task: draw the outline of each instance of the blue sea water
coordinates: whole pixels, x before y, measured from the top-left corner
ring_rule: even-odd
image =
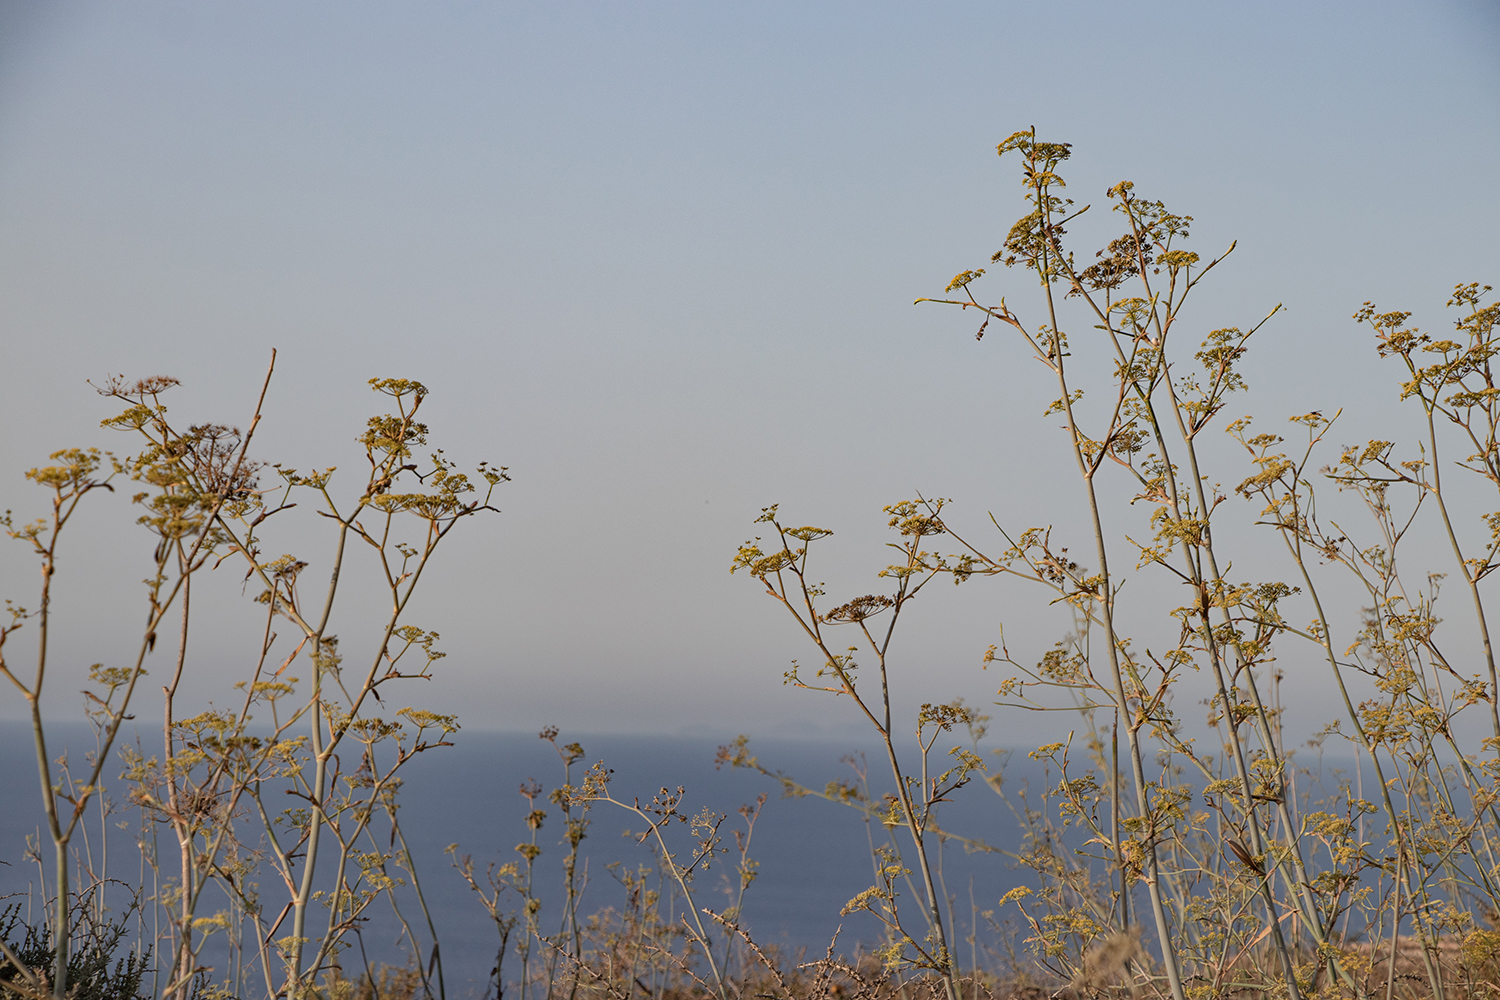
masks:
[[[839,951],[849,953],[880,936],[879,924],[868,914],[839,915],[844,903],[873,883],[869,839],[883,837],[878,825],[868,829],[862,812],[812,797],[785,799],[777,782],[753,771],[714,767],[717,747],[732,738],[590,735],[563,732],[557,742],[581,742],[587,755],[573,770],[575,784],[586,767],[602,759],[613,772],[610,789],[620,800],[648,802],[661,788],[686,788],[681,811],[691,815],[704,808],[727,814],[723,830],[731,854],[694,882],[699,904],[723,909],[735,859],[731,829],[744,826],[736,810],[768,794],[748,851],[759,864],[758,876],[746,894],[742,923],[758,941],[821,954],[840,925]],[[437,930],[449,989],[455,997],[482,994],[498,940],[486,913],[451,865],[448,846],[473,857],[478,868],[519,859],[514,846],[530,837],[523,819],[530,807],[517,789],[532,778],[545,788],[536,802],[551,814],[539,832],[536,882],[543,930],[554,929],[561,913],[562,819],[545,794],[562,783],[563,769],[553,746],[532,734],[462,731],[455,736],[456,745],[421,754],[406,767],[399,814]],[[38,883],[37,866],[24,862],[25,838],[42,826],[31,737],[26,725],[0,724],[0,862],[0,895],[33,891]],[[652,856],[625,831],[642,831],[640,819],[611,805],[597,804],[585,843],[587,882],[580,911],[586,913],[623,903],[623,892],[609,866],[649,864]],[[865,751],[876,795],[891,785],[875,744],[752,739],[751,749],[767,767],[782,770],[814,789],[856,775],[840,757]],[[962,938],[968,933],[971,908],[993,909],[999,896],[1025,879],[1002,855],[968,853],[951,841],[942,850],[941,871]],[[941,807],[944,827],[1012,851],[1019,846],[1020,828],[1006,803],[978,780]],[[388,906],[376,905],[362,934],[370,960],[404,964],[406,953]],[[139,864],[129,831],[116,831],[111,842],[112,874],[127,880],[138,878]],[[52,756],[64,745],[76,760],[94,741],[84,725],[51,729]],[[1009,767],[1006,788],[1045,779],[1036,764]],[[686,827],[675,823],[673,850],[690,852]],[[422,923],[409,892],[402,903],[409,920]],[[268,900],[276,894],[268,869],[261,876]]]

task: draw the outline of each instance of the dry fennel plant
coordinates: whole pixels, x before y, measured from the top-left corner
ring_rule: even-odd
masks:
[[[461,521],[489,509],[492,490],[507,477],[504,469],[480,464],[474,482],[436,449],[419,465],[414,449],[426,444],[428,428],[416,418],[428,389],[405,379],[370,380],[397,412],[370,418],[360,440],[367,470],[350,499],[335,495],[333,467],[306,475],[248,457],[266,390],[245,432],[217,424],[173,425],[160,399],[177,381],[155,376],[132,383],[112,378],[99,392],[126,407],[103,426],[137,435],[142,450],[127,457],[75,449],[52,456],[57,465],[32,470],[27,476],[53,493],[51,517],[7,529],[36,553],[44,570],[41,597],[35,612],[11,605],[3,640],[34,619],[39,661],[33,680],[24,683],[7,660],[0,668],[30,702],[46,814],[54,851],[52,939],[57,945],[51,979],[53,996],[66,997],[71,907],[89,887],[70,884],[69,845],[100,785],[124,721],[142,710],[139,682],[153,653],[166,657],[160,753],[125,746],[131,802],[141,811],[150,881],[138,950],[154,944],[155,994],[185,1000],[205,971],[197,959],[211,935],[230,937],[231,970],[217,970],[220,995],[240,995],[258,977],[268,995],[303,995],[338,962],[363,911],[406,880],[388,868],[414,873],[409,851],[381,849],[373,825],[384,815],[394,824],[398,772],[415,754],[446,743],[457,721],[413,706],[392,712],[384,700],[403,679],[428,677],[439,636],[405,621],[407,604],[438,547]],[[88,704],[102,736],[87,779],[54,783],[40,706],[50,640],[52,583],[60,540],[84,496],[120,481],[138,484],[139,524],[156,539],[154,569],[146,581],[146,622],[136,654],[126,666],[95,665]],[[239,563],[264,625],[234,707],[179,718],[175,700],[183,676],[195,668],[193,590],[201,571],[227,563]],[[348,670],[330,625],[340,596],[339,580],[354,547],[363,547],[387,591],[383,624],[365,642],[368,665]],[[269,520],[295,508],[304,493],[332,531],[333,557],[322,567],[323,593],[303,596],[313,561],[265,555]],[[278,626],[290,628],[293,640],[279,644]],[[91,869],[85,877],[102,884],[108,873]],[[267,471],[280,483],[262,488]]]

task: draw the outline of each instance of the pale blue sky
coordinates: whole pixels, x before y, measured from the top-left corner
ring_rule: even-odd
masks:
[[[23,3],[0,2],[0,333],[7,387],[0,397],[2,506],[29,514],[42,497],[19,474],[59,446],[124,443],[96,427],[108,410],[83,381],[117,372],[181,377],[174,415],[243,423],[271,346],[282,351],[259,453],[294,466],[355,465],[371,376],[408,375],[432,387],[428,421],[450,456],[510,465],[503,510],[443,557],[415,622],[444,633],[443,676],[418,697],[477,726],[798,734],[854,724],[845,707],[779,686],[788,658],[807,654],[787,620],[727,563],[763,503],[835,529],[827,580],[855,596],[884,562],[879,507],[918,490],[956,498],[955,514],[977,528],[987,509],[1020,526],[1068,517],[1072,508],[1022,356],[997,335],[976,346],[968,318],[911,302],[987,259],[1021,209],[1014,165],[996,161],[995,142],[1025,126],[1076,146],[1066,173],[1075,198],[1096,202],[1120,178],[1198,219],[1193,243],[1205,255],[1239,238],[1240,250],[1199,303],[1202,329],[1252,323],[1279,300],[1290,312],[1267,329],[1249,372],[1258,408],[1273,415],[1342,406],[1389,437],[1389,379],[1348,317],[1365,298],[1418,310],[1435,324],[1454,281],[1499,279],[1500,17],[1491,3],[664,4]],[[150,550],[122,497],[102,500],[64,553],[57,711],[76,704],[77,664],[122,659],[139,614],[134,588]],[[987,698],[995,684],[977,665],[1003,620],[1015,653],[1045,648],[1054,628],[1013,593],[983,585],[934,597],[913,616],[902,699]],[[202,632],[192,698],[221,697],[246,654],[230,629]],[[32,567],[11,547],[0,562],[5,595],[31,601]],[[318,567],[328,545],[296,535],[284,544]],[[215,582],[224,609],[239,608],[238,575]],[[354,614],[335,629],[357,642]]]

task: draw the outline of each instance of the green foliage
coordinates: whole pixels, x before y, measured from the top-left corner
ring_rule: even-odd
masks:
[[[113,920],[99,921],[86,906],[74,907],[75,924],[72,934],[78,939],[67,954],[67,978],[70,996],[77,1000],[151,1000],[143,985],[150,964],[146,955],[128,947],[128,914]],[[0,996],[37,997],[48,995],[57,953],[50,928],[45,922],[37,928],[21,922],[21,904],[12,904],[0,911],[0,942],[4,942],[4,953],[0,960]]]

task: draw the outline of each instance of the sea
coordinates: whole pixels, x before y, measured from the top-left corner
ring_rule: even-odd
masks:
[[[784,797],[781,783],[755,771],[715,765],[717,750],[736,736],[613,735],[562,732],[557,744],[580,743],[586,753],[571,773],[576,786],[587,768],[601,761],[611,771],[610,792],[620,802],[647,804],[663,790],[682,793],[679,813],[725,815],[720,831],[728,853],[694,876],[696,904],[723,910],[738,881],[735,830],[747,830],[739,810],[764,796],[747,848],[757,875],[745,893],[740,924],[761,944],[821,957],[837,934],[836,951],[850,956],[881,938],[882,926],[869,913],[840,914],[846,903],[874,883],[871,846],[885,841],[888,833],[860,810],[812,796]],[[563,783],[564,768],[552,744],[533,733],[463,731],[453,734],[454,745],[420,753],[404,767],[398,814],[436,930],[448,993],[455,998],[484,995],[499,939],[483,906],[452,865],[467,854],[481,876],[489,865],[522,860],[515,848],[533,836],[524,819],[534,807],[549,812],[536,834],[535,886],[542,929],[555,930],[562,912],[563,823],[547,793]],[[30,726],[0,722],[0,895],[36,920],[52,866],[28,860],[28,838],[49,856]],[[993,782],[977,780],[937,807],[943,828],[1010,852],[1021,847],[1020,792],[1056,778],[1020,752],[1002,769],[1005,748],[980,746]],[[646,824],[625,809],[598,802],[582,847],[582,914],[625,904],[621,872],[653,863],[653,855],[638,839]],[[856,766],[864,766],[876,797],[893,787],[880,743],[751,738],[749,749],[765,766],[821,791],[832,781],[859,782]],[[1027,879],[1006,855],[941,843],[936,865],[961,942],[1002,895]],[[142,865],[134,845],[140,817],[128,809],[116,766],[110,766],[106,793],[119,811],[109,818],[109,876],[139,885]],[[388,903],[373,904],[360,934],[368,960],[403,966],[411,952]],[[94,745],[93,731],[83,725],[49,727],[49,756],[69,755],[75,766]],[[397,899],[422,941],[422,962],[431,961],[425,923],[408,886]],[[673,823],[665,835],[680,860],[692,857],[689,824]],[[278,891],[269,865],[259,875],[268,907]],[[89,847],[98,859],[101,823],[96,813],[89,819]],[[947,738],[932,756],[940,769],[952,742]],[[530,781],[542,787],[533,804],[520,791]],[[138,734],[149,755],[160,735]],[[973,945],[963,944],[961,961],[980,958]],[[389,823],[376,822],[377,841],[389,838]],[[125,905],[125,891],[112,889],[111,905]],[[205,901],[204,913],[222,908],[223,899]]]

